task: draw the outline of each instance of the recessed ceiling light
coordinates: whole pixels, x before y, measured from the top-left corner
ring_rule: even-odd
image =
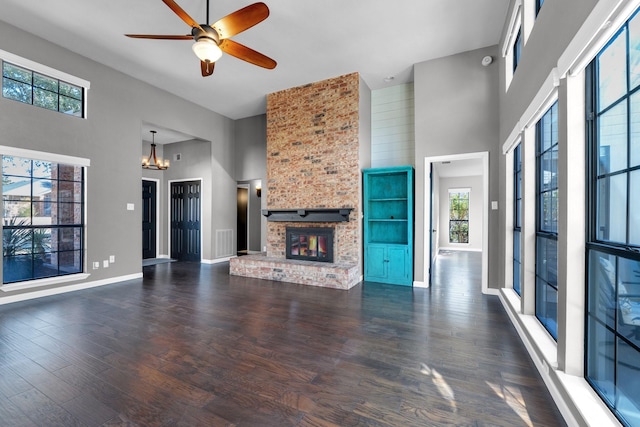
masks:
[[[393,81],[396,78],[393,76],[388,76],[383,79],[383,81],[388,83],[389,82]]]

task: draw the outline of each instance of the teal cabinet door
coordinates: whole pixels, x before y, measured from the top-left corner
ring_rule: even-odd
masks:
[[[367,276],[366,280],[375,281],[384,280],[387,276],[387,267],[388,263],[386,261],[386,245],[369,245],[367,247],[365,256],[367,260]]]
[[[388,283],[411,286],[412,284],[409,278],[409,273],[408,268],[412,267],[410,264],[408,257],[408,251],[407,247],[389,246],[387,252],[388,278]]]

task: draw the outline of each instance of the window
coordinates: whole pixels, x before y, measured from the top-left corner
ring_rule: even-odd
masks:
[[[544,0],[536,0],[536,15],[538,14],[544,2]]]
[[[49,76],[6,62],[2,62],[2,95],[6,98],[79,117],[83,117],[84,105],[84,92],[83,88]]]
[[[449,243],[469,243],[469,197],[470,191],[467,189],[461,189],[457,190],[449,190]]]
[[[558,185],[557,168],[558,140],[557,101],[543,116],[537,124],[536,129],[537,152],[536,156],[537,164],[537,187],[536,208],[537,212],[536,245],[536,316],[553,337],[557,340],[557,263],[558,201]]]
[[[520,61],[520,59],[522,51],[522,32],[521,27],[518,31],[513,47],[513,71],[515,72],[516,69]]]
[[[522,211],[522,164],[521,143],[514,148],[514,174],[513,178],[514,192],[514,207],[513,212],[514,216],[513,221],[514,228],[513,231],[513,288],[518,295],[521,295],[521,243]]]
[[[640,407],[640,87],[640,17],[636,13],[598,54],[587,70],[587,110],[590,127],[588,134],[588,153],[589,167],[588,176],[587,295],[586,378],[603,400],[626,426],[640,426],[638,415]]]
[[[31,159],[8,155],[3,155],[2,160],[2,190],[3,212],[2,242],[3,250],[3,284],[12,283],[83,272],[84,212],[84,167]]]

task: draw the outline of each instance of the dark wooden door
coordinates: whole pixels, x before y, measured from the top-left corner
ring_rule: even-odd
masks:
[[[246,253],[247,249],[248,249],[247,244],[248,208],[248,201],[249,193],[247,188],[238,187],[237,192],[237,253]]]
[[[143,259],[154,258],[156,257],[157,211],[156,207],[157,193],[157,182],[144,180],[142,182],[142,255]]]
[[[201,200],[200,196],[201,188],[201,181],[197,181],[175,182],[171,184],[171,258],[181,261],[201,261]]]

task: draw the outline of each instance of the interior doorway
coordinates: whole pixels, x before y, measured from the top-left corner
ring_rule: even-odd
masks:
[[[478,152],[464,154],[429,157],[425,158],[425,171],[432,171],[425,174],[425,188],[430,190],[425,199],[424,219],[425,229],[424,237],[425,249],[424,272],[425,282],[430,284],[435,274],[435,269],[439,268],[436,260],[440,249],[477,251],[481,252],[481,289],[483,293],[488,293],[488,236],[489,210],[489,152]],[[452,245],[448,238],[449,218],[447,211],[449,204],[448,200],[449,194],[447,186],[459,186],[461,180],[465,177],[476,177],[471,182],[482,181],[476,185],[483,190],[474,197],[479,197],[476,218],[469,227],[473,226],[478,240],[474,246]],[[443,179],[449,179],[458,185],[448,184]]]
[[[201,180],[190,180],[188,181],[171,181],[170,184],[170,249],[171,258],[180,261],[201,261]]]
[[[248,220],[249,202],[249,185],[245,184],[238,184],[237,189],[237,256],[248,254],[248,243],[249,229],[248,231],[249,224]]]
[[[157,238],[158,226],[157,228],[158,199],[157,194],[158,180],[144,179],[142,181],[142,259],[157,258]]]

